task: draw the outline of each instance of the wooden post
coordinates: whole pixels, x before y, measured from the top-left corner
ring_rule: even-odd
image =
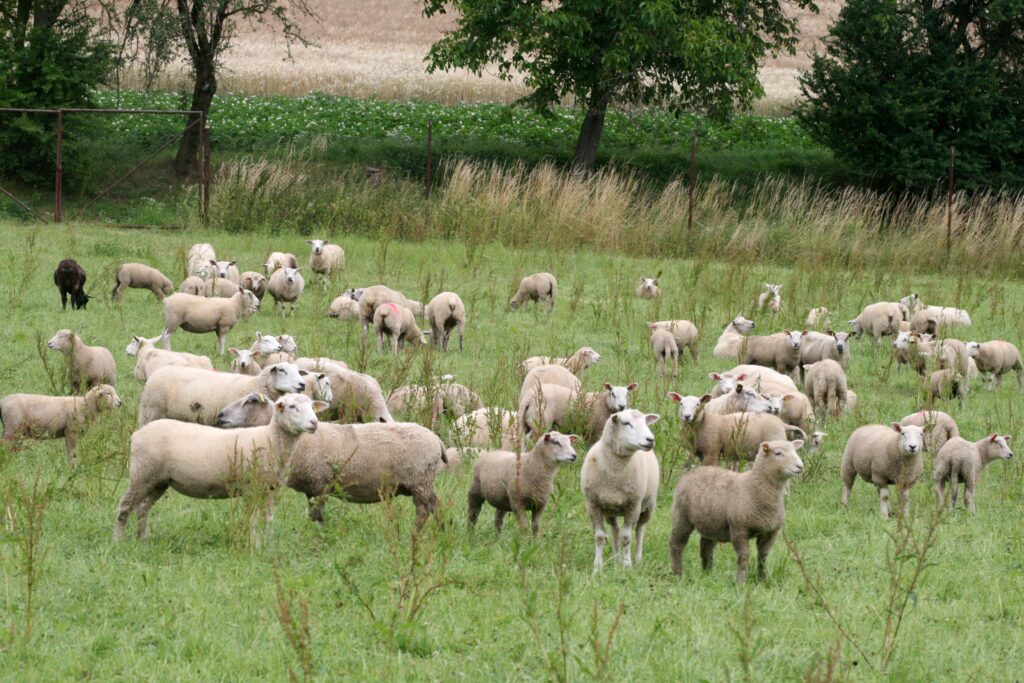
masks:
[[[691,133],[690,156],[689,175],[688,198],[687,235],[688,239],[692,235],[693,215],[694,188],[695,184],[695,159],[697,134],[695,129]]]
[[[55,196],[54,219],[55,223],[61,223],[62,219],[62,149],[63,127],[63,110],[58,110],[57,115],[56,145],[55,176]]]
[[[950,145],[950,157],[947,198],[947,233],[946,250],[948,259],[951,253],[952,241],[952,212],[954,185],[955,146],[955,145]]]
[[[431,176],[432,154],[432,119],[428,119],[427,149],[426,162],[425,185],[425,199],[429,202],[431,189]]]

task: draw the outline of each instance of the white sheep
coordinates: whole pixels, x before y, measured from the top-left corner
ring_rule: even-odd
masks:
[[[786,424],[799,427],[806,433],[811,432],[816,424],[816,416],[811,402],[806,395],[797,391],[786,391],[774,390],[762,395],[768,402],[771,407],[770,413],[777,416]]]
[[[328,312],[329,317],[341,320],[353,320],[359,318],[359,305],[358,300],[354,299],[348,294],[344,294],[332,300]]]
[[[751,336],[746,339],[746,349],[743,359],[743,364],[755,364],[773,368],[781,374],[795,375],[800,365],[802,343],[809,331],[794,331],[786,330],[781,334],[776,334],[765,336]]]
[[[364,343],[367,337],[369,327],[374,321],[374,316],[378,307],[388,303],[392,303],[402,306],[407,307],[408,300],[403,293],[380,284],[363,289],[358,298],[360,321],[362,325]]]
[[[752,388],[738,381],[733,390],[713,399],[706,404],[705,409],[713,413],[721,415],[745,412],[754,412],[769,413],[774,412],[770,401]]]
[[[790,391],[799,391],[791,376],[781,374],[770,368],[754,365],[740,365],[725,373],[710,373],[709,377],[717,383],[710,395],[715,398],[734,390],[737,382],[744,381],[747,385],[764,394],[772,392],[786,393]]]
[[[156,347],[156,342],[160,340],[160,336],[149,339],[134,335],[132,341],[125,349],[126,355],[136,357],[134,372],[135,378],[144,383],[158,369],[168,366],[192,367],[213,370],[212,362],[208,357],[184,352],[167,351]]]
[[[957,308],[925,305],[916,292],[900,299],[900,304],[908,309],[912,314],[922,311],[926,311],[935,317],[939,325],[949,326],[952,325],[958,325],[971,326],[971,320],[970,316],[965,310]]]
[[[649,330],[664,329],[672,333],[675,338],[677,346],[681,350],[687,347],[695,363],[699,361],[699,332],[696,326],[691,322],[687,320],[664,320],[666,321],[648,322],[647,325]]]
[[[877,344],[883,336],[894,336],[900,331],[900,322],[909,319],[906,313],[906,308],[895,302],[878,302],[866,306],[855,319],[848,321],[852,328],[855,335],[858,339],[865,333],[871,335]]]
[[[801,345],[801,375],[804,365],[809,365],[825,359],[830,359],[838,362],[844,370],[849,367],[850,357],[850,333],[828,330],[825,334],[808,330]]]
[[[277,400],[270,425],[245,429],[227,430],[170,420],[160,420],[144,425],[130,437],[129,486],[118,506],[113,536],[115,540],[121,539],[130,514],[135,512],[140,540],[148,535],[147,521],[150,509],[170,487],[189,498],[222,499],[237,494],[238,479],[247,476],[258,477],[273,489],[281,486],[289,475],[289,465],[300,434],[317,432],[318,424],[314,411],[322,406],[303,395],[288,395]]]
[[[186,260],[186,276],[197,276],[203,280],[208,278],[214,273],[209,264],[211,260],[216,261],[216,255],[212,245],[205,243],[192,244],[188,252]]]
[[[875,485],[879,492],[881,517],[889,518],[889,485],[897,485],[905,514],[909,514],[909,490],[923,473],[922,453],[924,445],[925,428],[893,422],[889,425],[872,424],[859,427],[850,436],[845,447],[841,463],[841,475],[843,483],[842,505],[848,507],[851,490],[857,476]]]
[[[660,328],[652,331],[649,339],[649,343],[655,360],[655,370],[662,375],[666,374],[668,361],[671,360],[672,366],[672,377],[677,377],[678,373],[679,359],[680,352],[674,336],[671,332]]]
[[[515,451],[517,442],[516,431],[517,415],[512,411],[496,408],[481,408],[465,414],[455,420],[449,431],[452,442],[458,447],[470,447],[474,446],[485,447],[497,446],[503,451]]]
[[[781,291],[782,284],[774,284],[764,283],[764,290],[759,295],[757,303],[757,310],[762,311],[767,310],[774,314],[781,310],[782,303],[780,289]]]
[[[211,259],[209,262],[213,269],[213,274],[216,279],[225,279],[236,285],[240,284],[240,274],[235,261],[219,260],[215,260]]]
[[[966,344],[968,354],[976,363],[978,370],[984,377],[984,381],[990,389],[1000,386],[1002,381],[1002,375],[1012,371],[1016,373],[1019,388],[1024,389],[1024,370],[1019,349],[1011,343],[1003,340],[993,340],[981,343],[972,341]]]
[[[323,286],[326,291],[328,278],[334,276],[345,269],[345,253],[339,245],[330,243],[326,240],[306,240],[311,245],[310,268],[314,273],[320,275]]]
[[[658,278],[650,278],[642,277],[635,291],[635,295],[639,298],[646,299],[656,299],[661,297],[661,292]]]
[[[806,370],[805,387],[805,394],[814,401],[813,407],[821,415],[829,414],[837,418],[846,410],[847,394],[847,378],[841,365],[833,359],[826,359],[802,366]]]
[[[223,354],[225,350],[225,339],[227,334],[241,319],[246,318],[258,312],[260,305],[259,299],[252,293],[239,287],[237,292],[231,298],[213,298],[209,299],[179,292],[166,298],[163,303],[163,316],[166,324],[162,334],[164,350],[170,350],[170,338],[179,328],[189,332],[198,334],[216,332],[218,339],[218,353]]]
[[[368,420],[378,422],[395,422],[394,418],[388,408],[379,383],[372,376],[347,369],[336,369],[326,368],[325,372],[330,380],[334,397],[331,403],[331,415],[336,413],[338,422],[358,423]]]
[[[637,410],[630,409],[611,416],[606,423],[600,440],[589,449],[581,469],[581,487],[587,512],[594,532],[595,548],[594,571],[599,572],[603,567],[603,550],[606,538],[605,525],[606,519],[611,526],[613,551],[626,568],[634,564],[631,555],[631,536],[635,533],[636,540],[635,563],[641,564],[643,552],[644,528],[654,512],[660,480],[659,465],[654,451],[655,439],[649,427],[660,419],[657,414],[645,414]],[[620,533],[617,517],[623,517],[623,526]]]
[[[751,333],[755,327],[755,323],[745,318],[741,315],[737,315],[725,328],[717,341],[713,351],[713,357],[721,359],[728,359],[736,361],[744,345],[745,337]]]
[[[212,295],[212,280],[208,280],[196,275],[190,275],[183,280],[177,289],[178,293],[182,293],[197,296],[207,297]]]
[[[70,465],[75,465],[76,459],[77,437],[87,423],[93,420],[97,414],[107,409],[121,407],[121,401],[114,388],[108,384],[100,384],[93,387],[82,397],[65,397],[23,394],[11,394],[0,400],[0,420],[3,424],[3,436],[7,441],[22,437],[39,438],[64,438],[67,458]]]
[[[252,351],[245,349],[239,349],[232,347],[227,350],[234,358],[231,363],[230,372],[238,374],[253,376],[260,374],[262,367],[255,361]]]
[[[968,512],[975,513],[974,492],[982,470],[989,464],[998,459],[1009,461],[1013,455],[1008,442],[1013,438],[1008,435],[1003,436],[993,433],[976,442],[971,442],[959,437],[951,438],[936,454],[934,469],[935,492],[937,505],[940,510],[944,505],[945,487],[948,482],[951,487],[950,507],[956,508],[959,481],[963,481],[965,504]]]
[[[453,328],[458,329],[459,341],[459,350],[463,351],[463,338],[466,321],[466,309],[462,300],[455,292],[441,292],[430,300],[426,308],[426,319],[430,326],[433,341],[436,346],[444,351],[448,350],[449,337]]]
[[[222,428],[236,428],[266,425],[271,421],[274,401],[263,393],[251,392],[225,405],[218,415],[214,426]],[[307,379],[304,394],[313,400],[323,402],[323,407],[316,412],[326,412],[330,407],[330,403],[333,399],[333,391],[327,374],[322,372],[308,372],[303,376]]]
[[[280,307],[282,317],[286,315],[285,304],[290,304],[292,314],[294,317],[297,302],[304,289],[304,280],[299,268],[290,268],[286,267],[274,271],[270,277],[268,284],[268,291],[274,299],[274,311],[275,315]]]
[[[966,395],[968,383],[963,375],[950,368],[934,371],[930,376],[928,385],[931,398],[951,400],[955,398],[962,407]]]
[[[241,275],[239,284],[245,289],[253,292],[261,301],[267,290],[267,279],[263,274],[253,271],[244,271]]]
[[[263,265],[264,271],[268,278],[275,270],[286,267],[293,268],[298,268],[297,258],[293,254],[285,252],[271,252],[268,256]]]
[[[255,341],[248,350],[256,364],[261,368],[275,361],[270,360],[284,351],[280,339],[273,335],[267,335],[257,330],[255,334]]]
[[[925,437],[925,450],[936,454],[948,440],[955,437],[959,437],[959,429],[954,419],[945,412],[933,410],[923,410],[908,415],[899,422],[904,426],[912,425],[924,428],[928,427]]]
[[[830,311],[824,307],[815,307],[810,310],[806,319],[806,327],[818,329],[831,327]]]
[[[65,357],[67,368],[67,377],[69,386],[74,393],[102,384],[116,385],[116,368],[113,356],[109,350],[100,346],[89,346],[83,343],[80,337],[70,329],[61,329],[47,343],[48,348],[61,352]]]
[[[545,272],[523,277],[516,292],[509,301],[509,307],[514,310],[524,303],[531,301],[545,304],[549,311],[553,311],[556,303],[557,293],[557,280],[552,274]]]
[[[601,355],[591,347],[582,347],[567,358],[559,357],[535,356],[526,359],[519,366],[519,370],[524,376],[532,370],[545,365],[558,365],[566,368],[577,377],[581,376],[583,371],[597,364],[601,359]]]
[[[415,347],[424,345],[428,342],[417,324],[414,314],[407,307],[392,303],[387,303],[378,307],[375,312],[373,321],[376,332],[378,353],[383,351],[383,340],[385,335],[390,338],[392,351],[396,355],[403,350],[406,342],[410,342]]]
[[[126,288],[148,289],[160,300],[174,292],[174,287],[171,281],[157,269],[138,263],[123,263],[118,268],[115,274],[114,288],[111,293],[111,299],[116,302],[121,299]]]

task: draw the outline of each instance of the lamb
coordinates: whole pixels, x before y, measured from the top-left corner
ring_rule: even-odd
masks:
[[[498,408],[481,408],[465,414],[455,420],[449,431],[452,441],[459,447],[468,447],[472,446],[487,447],[497,445],[503,451],[517,451],[516,413]]]
[[[328,369],[326,373],[331,381],[334,398],[331,404],[331,412],[336,413],[338,422],[361,422],[368,420],[379,422],[395,422],[386,403],[380,386],[376,379],[369,375],[346,369],[340,371]]]
[[[1011,343],[1003,340],[993,340],[981,343],[972,341],[967,343],[968,355],[975,360],[979,372],[985,376],[984,380],[987,386],[991,389],[1001,385],[1003,375],[1012,370],[1016,373],[1019,388],[1024,389],[1024,370],[1019,349]]]
[[[782,335],[752,336],[747,338],[746,351],[743,358],[743,363],[761,365],[774,368],[778,372],[783,374],[794,375],[801,362],[801,350],[803,339],[809,333],[805,331],[795,331],[785,330]]]
[[[364,289],[358,299],[360,320],[363,330],[363,340],[367,337],[369,325],[374,322],[374,316],[378,307],[387,303],[393,303],[407,308],[407,300],[403,293],[389,288],[383,285],[375,285]]]
[[[839,363],[831,359],[825,359],[815,363],[802,366],[806,370],[805,389],[806,395],[812,399],[814,409],[823,415],[830,414],[837,418],[845,411],[847,398],[847,379],[842,367]]]
[[[314,522],[323,523],[323,508],[327,496],[332,495],[359,504],[376,503],[397,495],[412,496],[416,510],[416,530],[420,529],[437,505],[434,482],[437,471],[446,464],[445,447],[438,436],[423,426],[406,423],[340,425],[323,424],[315,434],[305,436],[299,440],[291,459],[288,486],[306,495],[309,502],[309,516]]]
[[[332,301],[329,308],[328,317],[344,320],[351,320],[359,318],[359,305],[358,301],[347,294],[343,294]]]
[[[961,407],[967,392],[967,382],[963,375],[950,368],[946,368],[932,373],[929,379],[929,391],[932,399],[942,399],[951,400],[956,398]]]
[[[587,392],[583,397],[583,404],[587,410],[587,425],[584,432],[584,437],[589,444],[595,443],[603,433],[605,423],[613,415],[629,408],[629,395],[639,386],[636,382],[624,386],[612,384],[605,382],[600,392]]]
[[[68,329],[61,329],[47,343],[48,348],[61,352],[65,358],[67,366],[67,377],[70,389],[76,393],[100,384],[108,384],[112,386],[116,385],[116,368],[113,356],[109,350],[103,347],[85,345],[75,333]]]
[[[60,293],[62,304],[62,310],[66,310],[68,297],[70,295],[73,309],[85,309],[88,301],[91,297],[84,292],[84,286],[87,280],[87,274],[83,267],[73,259],[65,259],[60,261],[54,272],[54,282]]]
[[[463,351],[463,338],[466,321],[466,310],[463,302],[459,295],[453,292],[441,292],[430,300],[426,308],[426,317],[432,333],[432,338],[436,346],[444,351],[448,350],[449,337],[453,328],[458,329],[459,341],[459,350]]]
[[[945,488],[947,481],[951,486],[950,506],[955,509],[958,495],[958,482],[963,480],[965,505],[969,512],[975,513],[974,492],[982,470],[993,461],[999,459],[1009,461],[1013,455],[1008,442],[1013,438],[1008,435],[1003,436],[993,433],[974,443],[958,437],[951,438],[937,453],[934,466],[934,476],[937,507],[941,510],[944,506]]]
[[[655,361],[655,370],[664,376],[667,371],[667,363],[670,359],[672,363],[672,377],[678,377],[679,356],[680,352],[674,336],[670,331],[662,329],[655,329],[650,336],[649,341]]]
[[[260,374],[261,367],[254,358],[252,351],[244,349],[240,350],[236,348],[232,347],[228,349],[229,353],[235,357],[230,366],[230,372],[243,375],[254,376]]]
[[[639,283],[635,291],[635,295],[639,298],[646,299],[656,299],[661,297],[661,292],[658,278],[647,278],[645,277],[640,279]]]
[[[166,298],[163,304],[163,316],[165,320],[165,327],[162,334],[164,349],[170,350],[170,337],[180,328],[188,332],[200,334],[211,332],[216,332],[218,339],[218,353],[224,354],[226,335],[242,318],[246,318],[258,312],[260,305],[259,299],[252,293],[239,287],[237,292],[231,298],[215,298],[209,299],[179,292]]]
[[[115,274],[115,281],[111,296],[112,301],[119,301],[122,297],[125,288],[133,288],[148,289],[160,300],[174,292],[174,287],[171,281],[157,269],[138,263],[124,263],[119,266]]]
[[[747,335],[755,328],[755,323],[745,318],[741,315],[737,315],[725,328],[716,343],[713,352],[714,358],[736,360],[739,356]]]
[[[108,384],[100,384],[93,387],[82,397],[65,397],[22,394],[11,394],[0,400],[0,420],[3,424],[3,436],[7,441],[26,436],[33,438],[64,438],[67,458],[70,465],[74,466],[76,462],[77,437],[86,424],[94,419],[97,414],[111,408],[121,407],[121,401],[114,388]]]
[[[213,268],[213,274],[215,278],[221,279],[225,279],[237,285],[240,283],[240,274],[235,261],[218,260],[210,259],[209,263]]]
[[[292,317],[294,315],[297,302],[304,289],[304,280],[298,269],[285,267],[277,270],[270,276],[268,284],[268,291],[274,299],[274,311],[275,315],[280,307],[282,317],[285,317],[285,304],[290,304]]]
[[[298,268],[297,258],[293,254],[285,252],[271,252],[268,256],[263,266],[265,272],[268,277],[276,270],[280,268]]]
[[[538,385],[525,401],[520,403],[518,412],[520,429],[525,436],[544,432],[554,427],[563,428],[567,427],[570,414],[580,398],[580,394],[560,385],[543,383]]]
[[[531,301],[545,304],[549,311],[553,311],[556,303],[557,293],[557,280],[551,273],[543,272],[522,278],[517,291],[509,301],[509,307],[514,310],[524,303]]]
[[[302,393],[307,387],[297,367],[287,363],[280,363],[266,367],[257,375],[251,376],[185,367],[169,367],[161,368],[151,375],[141,394],[138,422],[140,426],[156,420],[166,418],[206,425],[215,425],[220,411],[233,400],[252,392],[263,393],[274,399],[285,393]]]
[[[118,506],[113,536],[115,541],[121,539],[130,514],[135,512],[140,540],[148,535],[147,521],[150,509],[169,488],[192,498],[226,498],[237,494],[238,478],[251,473],[275,488],[284,483],[300,434],[317,432],[318,420],[313,412],[322,406],[303,395],[289,395],[277,400],[270,425],[230,431],[172,420],[159,420],[145,425],[133,433],[130,439],[130,484]]]
[[[695,456],[705,465],[717,465],[721,456],[727,456],[731,461],[738,462],[741,458],[754,459],[761,442],[786,440],[788,431],[800,432],[801,437],[805,436],[801,428],[783,423],[778,417],[764,413],[742,413],[718,415],[704,409],[711,400],[710,394],[701,397],[685,396],[670,391],[667,396],[679,405],[679,417],[688,430]]]
[[[188,252],[186,260],[186,276],[197,276],[203,280],[208,279],[213,272],[209,265],[211,261],[216,261],[216,256],[213,246],[207,243],[196,243],[191,246]]]
[[[499,534],[502,530],[505,517],[509,512],[514,512],[522,527],[526,525],[525,512],[530,511],[533,536],[540,537],[540,521],[548,501],[554,490],[554,480],[560,463],[574,463],[577,456],[573,445],[579,438],[575,435],[564,435],[556,431],[543,434],[530,452],[521,455],[510,451],[492,451],[481,454],[474,464],[472,481],[468,494],[468,521],[470,528],[474,526],[485,501],[495,508],[495,529]]]
[[[310,268],[314,273],[320,275],[324,290],[327,286],[327,280],[345,269],[345,255],[343,249],[338,245],[330,243],[326,240],[306,240],[311,245]]]
[[[205,296],[210,297],[229,298],[235,294],[238,290],[240,285],[236,284],[225,278],[217,278],[205,281]]]
[[[844,370],[849,367],[850,357],[850,333],[829,331],[823,333],[808,331],[801,345],[801,374],[803,374],[803,366],[816,363],[825,359],[830,359],[838,362]]]
[[[918,411],[903,418],[899,423],[904,426],[911,425],[929,428],[925,436],[925,450],[934,454],[938,452],[947,441],[960,435],[957,424],[951,416],[941,411],[932,410],[928,411]]]
[[[700,533],[700,555],[704,572],[712,569],[714,548],[717,543],[732,543],[737,556],[736,584],[742,584],[746,582],[750,539],[757,539],[757,579],[765,579],[767,557],[785,522],[784,500],[791,480],[803,472],[803,463],[797,452],[804,445],[802,440],[792,442],[782,441],[761,442],[753,467],[746,472],[738,473],[714,467],[699,467],[681,476],[674,494],[669,548],[673,574],[682,575],[682,554],[693,531]]]
[[[851,490],[857,476],[875,485],[879,492],[881,517],[886,520],[889,516],[889,485],[897,485],[905,514],[909,514],[909,490],[923,473],[922,453],[926,427],[906,426],[894,422],[889,425],[871,424],[859,427],[849,436],[841,462],[841,475],[843,483],[842,505],[848,507]]]
[[[699,333],[697,327],[691,322],[687,320],[665,320],[667,321],[647,322],[648,328],[652,331],[656,329],[665,329],[672,333],[680,350],[687,347],[695,363],[699,361]]]
[[[947,326],[952,325],[960,325],[971,326],[971,319],[968,313],[964,310],[950,307],[926,306],[916,293],[913,293],[900,299],[900,304],[913,313],[921,311],[927,311],[936,317],[938,324]]]
[[[806,319],[806,326],[809,328],[827,328],[831,326],[830,311],[824,307],[817,307],[810,310]]]
[[[779,417],[785,424],[797,426],[807,432],[812,430],[816,423],[816,417],[811,401],[802,393],[795,391],[772,391],[762,395],[772,408],[768,412]],[[808,449],[814,445],[813,440]]]
[[[213,371],[213,365],[208,357],[189,353],[169,351],[156,348],[155,343],[160,340],[160,336],[149,339],[133,335],[133,341],[124,349],[127,355],[136,357],[134,372],[135,378],[141,382],[145,383],[150,375],[160,368],[168,366],[191,367],[209,370]]]
[[[543,383],[560,385],[575,393],[580,393],[582,384],[578,377],[561,365],[543,365],[529,371],[524,379],[519,398],[519,405],[521,405],[526,397],[533,392],[536,386]]]
[[[414,314],[407,307],[392,303],[387,303],[377,307],[373,320],[376,331],[378,352],[383,352],[383,339],[386,334],[391,340],[392,352],[397,355],[404,347],[407,340],[415,347],[427,344],[427,340],[417,325]]]
[[[267,279],[263,274],[253,271],[246,271],[241,274],[239,283],[242,287],[254,293],[261,301],[267,290]]]
[[[583,371],[597,364],[601,359],[601,355],[590,347],[581,347],[568,358],[536,356],[528,358],[519,365],[519,370],[524,376],[532,370],[545,365],[559,365],[566,368],[574,375],[581,376]]]
[[[892,302],[879,302],[866,306],[856,318],[849,321],[855,335],[858,339],[865,333],[871,335],[874,339],[876,344],[880,342],[881,337],[896,335],[899,331],[899,322],[904,319],[906,309],[898,303]]]
[[[658,414],[645,414],[637,410],[630,409],[613,415],[606,423],[600,440],[588,449],[581,471],[581,485],[586,509],[594,531],[595,547],[594,572],[600,572],[603,567],[603,550],[606,538],[605,520],[611,525],[613,553],[620,557],[624,567],[630,567],[633,563],[630,552],[631,538],[635,530],[636,541],[635,564],[642,563],[644,528],[655,508],[660,478],[659,465],[654,451],[655,439],[649,427],[660,419]],[[620,535],[617,517],[623,517],[623,527]]]
[[[780,292],[782,284],[774,284],[764,283],[764,291],[759,295],[757,303],[757,311],[769,310],[773,314],[778,313],[781,309],[781,296]]]

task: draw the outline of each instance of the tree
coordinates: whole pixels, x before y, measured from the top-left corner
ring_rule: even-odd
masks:
[[[972,188],[994,185],[1024,185],[1024,0],[849,0],[827,38],[825,54],[816,55],[810,70],[801,79],[807,103],[798,115],[814,137],[867,181],[893,188],[932,189],[947,176],[950,144],[956,146],[958,186]]]
[[[769,52],[793,51],[795,20],[786,17],[778,0],[492,0],[423,0],[427,17],[457,11],[456,27],[434,44],[427,57],[429,71],[464,67],[479,75],[488,65],[496,65],[500,78],[511,79],[520,72],[531,91],[524,102],[543,111],[571,96],[585,111],[575,153],[575,166],[588,169],[594,165],[608,107],[615,103],[667,105],[676,110],[698,108],[720,117],[764,94],[757,78],[757,62]],[[812,0],[797,0],[789,5],[815,9]]]

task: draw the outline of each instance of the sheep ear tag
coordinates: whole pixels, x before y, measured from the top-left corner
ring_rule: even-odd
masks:
[[[284,410],[284,403],[280,402],[276,403],[276,408],[277,412],[283,412]]]

